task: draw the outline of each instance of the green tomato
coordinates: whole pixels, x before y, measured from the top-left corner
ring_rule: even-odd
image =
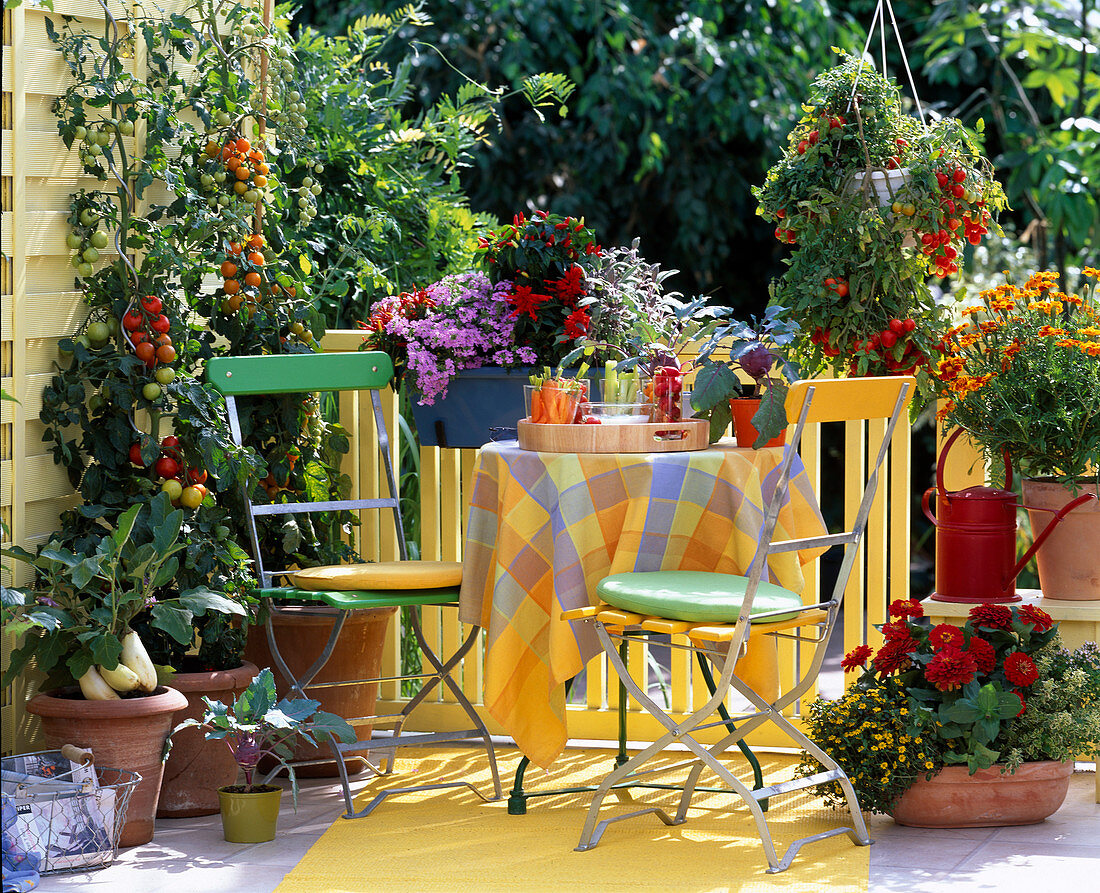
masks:
[[[83,262],[82,253],[78,252],[72,256],[70,261],[72,268],[77,269]]]
[[[86,332],[90,341],[94,345],[101,345],[107,342],[110,337],[110,331],[106,323],[102,321],[95,321],[88,325]]]
[[[106,148],[111,142],[111,137],[108,131],[102,130],[95,134],[95,141],[96,145],[102,148]]]
[[[226,110],[220,110],[216,116],[217,123],[221,126],[227,126],[233,121],[231,116]]]
[[[151,402],[156,401],[162,394],[162,388],[160,384],[156,382],[149,382],[144,385],[142,389],[143,398]]]
[[[105,320],[109,332],[112,337],[119,335],[120,328],[118,319],[112,315],[107,317]]]
[[[89,263],[94,263],[98,261],[100,257],[99,251],[94,247],[89,247],[83,250],[83,259]]]
[[[175,376],[175,370],[169,366],[160,366],[154,374],[157,381],[162,385],[166,385],[172,382]]]
[[[92,276],[94,272],[94,270],[91,264],[86,262],[81,262],[77,268],[78,275],[83,278],[88,278]]]
[[[222,525],[217,525],[214,529],[214,534],[217,540],[225,540],[230,534],[230,530],[228,526]]]
[[[88,410],[92,414],[96,413],[104,407],[106,402],[99,393],[95,393],[90,396],[87,403]]]
[[[214,177],[208,173],[204,173],[200,178],[200,182],[203,187],[208,188],[214,183]]]
[[[80,222],[86,226],[91,226],[98,222],[101,216],[94,210],[90,208],[84,208],[80,214]]]
[[[88,150],[88,154],[94,158],[99,156],[103,154],[103,150],[98,144],[94,143],[89,146]]]
[[[224,183],[227,176],[225,171],[217,171],[214,175],[214,180],[219,184]]]
[[[246,191],[243,195],[244,200],[250,204],[254,204],[259,201],[260,195],[254,188]]]
[[[309,201],[305,198],[299,198],[297,202],[299,208],[303,209],[307,209],[309,206]]]
[[[310,192],[315,196],[318,196],[322,191],[322,186],[315,184],[310,188]]]
[[[128,120],[124,120],[119,123],[118,128],[119,132],[124,136],[131,136],[134,132],[134,123]]]
[[[97,249],[103,249],[107,247],[109,239],[107,233],[101,230],[97,230],[91,234],[90,241],[93,247]]]
[[[86,349],[90,349],[90,341],[85,334],[80,334],[73,340],[75,344],[83,346]]]
[[[73,250],[79,249],[82,244],[82,239],[77,233],[69,233],[66,238],[67,247]]]
[[[74,138],[77,140],[84,140],[87,135],[87,129],[82,125],[77,125],[74,129]]]
[[[324,166],[319,163],[314,166],[314,172],[319,174],[324,171]]]
[[[183,490],[182,483],[174,478],[168,478],[161,485],[161,491],[167,493],[173,503],[179,500]]]

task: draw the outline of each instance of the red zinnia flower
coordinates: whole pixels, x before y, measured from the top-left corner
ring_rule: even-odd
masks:
[[[952,624],[944,623],[936,626],[929,632],[929,640],[933,647],[937,651],[947,648],[961,649],[963,642],[963,634],[960,628]]]
[[[908,667],[912,663],[908,655],[917,650],[917,643],[913,638],[889,640],[876,654],[872,662],[874,669],[883,677]]]
[[[864,644],[855,648],[847,654],[846,654],[841,663],[842,669],[847,672],[860,668],[864,665],[873,652],[873,648],[870,645]]]
[[[549,299],[548,295],[534,293],[531,286],[517,286],[508,300],[515,308],[511,315],[516,318],[525,314],[529,315],[531,319],[537,322],[538,318],[536,312],[539,306]]]
[[[996,665],[996,653],[994,647],[986,640],[976,636],[972,636],[965,651],[974,658],[979,673],[986,674],[992,672]]]
[[[578,338],[583,336],[587,333],[591,320],[589,314],[581,307],[569,314],[565,321],[565,333],[568,338]]]
[[[1005,676],[1014,686],[1025,687],[1030,686],[1039,676],[1038,670],[1030,657],[1022,652],[1016,651],[1006,657],[1004,665]]]
[[[918,618],[923,617],[925,612],[920,602],[914,599],[909,599],[903,600],[899,599],[894,601],[889,605],[888,612],[890,616],[901,618]]]
[[[886,623],[882,625],[881,631],[886,641],[888,642],[900,639],[912,638],[910,630],[906,622],[900,620]]]
[[[1054,622],[1051,616],[1041,609],[1031,605],[1023,605],[1018,610],[1019,618],[1024,622],[1032,626],[1036,632],[1044,632],[1048,630],[1052,627]]]
[[[1002,605],[977,605],[969,611],[969,618],[975,627],[982,626],[998,629],[1010,629],[1012,622],[1012,613],[1010,609]]]
[[[974,679],[977,669],[976,662],[972,656],[956,648],[947,648],[936,653],[925,669],[925,677],[941,691],[956,690]]]

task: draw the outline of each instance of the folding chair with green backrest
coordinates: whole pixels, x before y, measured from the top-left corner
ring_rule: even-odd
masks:
[[[267,504],[257,504],[245,493],[252,550],[261,587],[260,596],[268,600],[272,613],[279,611],[278,602],[307,601],[336,616],[326,645],[311,666],[296,677],[280,652],[270,612],[266,630],[273,661],[296,695],[303,697],[330,657],[350,611],[391,606],[409,607],[412,631],[431,672],[385,677],[389,682],[418,678],[426,682],[397,715],[348,718],[354,725],[368,722],[393,729],[388,737],[345,744],[328,735],[340,774],[348,819],[368,815],[387,795],[427,789],[467,786],[485,800],[501,798],[501,787],[492,740],[477,712],[451,675],[478,640],[480,628],[474,626],[458,648],[445,661],[426,641],[419,619],[422,606],[457,606],[462,566],[457,562],[408,561],[389,440],[378,391],[390,383],[394,372],[389,356],[379,352],[215,358],[207,362],[207,380],[225,396],[232,440],[240,446],[245,440],[238,403],[241,398],[352,390],[369,390],[380,452],[390,497]],[[294,570],[270,569],[265,566],[255,518],[273,515],[391,509],[401,560]],[[363,809],[355,813],[343,755],[380,751],[388,755],[386,772],[391,771],[396,747],[479,738],[484,744],[496,793],[489,799],[467,781],[389,789],[379,794]],[[441,732],[402,732],[410,713],[439,686],[445,686],[469,717],[474,728]],[[355,679],[345,684],[378,684],[376,679]],[[287,578],[290,585],[274,586],[275,578]]]
[[[808,691],[817,678],[865,528],[892,433],[908,402],[914,381],[909,377],[800,381],[792,387],[787,402],[788,416],[798,419],[764,515],[758,547],[746,576],[687,571],[627,573],[606,577],[596,587],[601,604],[563,614],[568,619],[593,623],[605,653],[632,697],[668,731],[606,777],[595,792],[577,850],[591,850],[612,822],[654,812],[668,826],[683,823],[702,771],[708,768],[744,799],[754,818],[771,874],[787,868],[802,845],[846,832],[858,846],[871,843],[852,785],[839,765],[783,715],[783,711]],[[805,424],[858,419],[889,419],[851,529],[838,533],[792,540],[774,540],[780,508],[788,497],[790,472]],[[675,721],[631,676],[617,642],[645,634],[671,634],[688,640],[682,647],[706,657],[720,672],[708,700],[682,721]],[[765,722],[774,724],[825,768],[811,776],[750,790],[718,758]],[[761,804],[769,798],[835,781],[843,789],[853,823],[794,841],[779,860]],[[800,595],[763,579],[771,554],[802,550],[823,550],[842,545],[844,554],[831,599],[806,605]],[[750,636],[769,635],[795,639],[812,647],[813,656],[801,663],[787,689],[764,696],[736,674],[736,664]],[[604,798],[614,787],[652,773],[671,771],[691,767],[682,785],[671,786],[682,793],[675,818],[656,806],[597,821]],[[641,768],[672,743],[686,746],[697,758],[658,768]],[[713,719],[732,689],[748,700],[752,712],[727,719]],[[710,748],[694,738],[692,733],[724,725],[730,732]]]

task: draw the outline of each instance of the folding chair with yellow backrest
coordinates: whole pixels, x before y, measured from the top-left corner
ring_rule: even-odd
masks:
[[[626,573],[606,577],[596,586],[600,604],[562,615],[571,620],[593,623],[605,653],[632,697],[668,731],[608,775],[595,792],[577,850],[591,850],[611,823],[654,812],[668,826],[683,823],[702,771],[709,769],[745,801],[754,818],[771,874],[787,868],[803,844],[846,832],[857,845],[871,844],[852,784],[838,764],[782,713],[811,688],[817,678],[866,525],[892,434],[911,396],[913,378],[887,378],[801,381],[792,386],[787,401],[788,418],[798,419],[780,467],[775,491],[766,508],[758,548],[745,576],[689,571]],[[809,423],[877,418],[889,420],[851,530],[796,540],[774,540],[779,512],[788,495],[790,472],[804,428]],[[673,634],[675,645],[705,656],[719,672],[709,699],[682,721],[675,721],[631,675],[617,645],[625,638],[649,634]],[[719,759],[722,753],[768,722],[776,726],[824,767],[820,773],[755,789],[748,788]],[[841,785],[853,823],[794,841],[779,860],[761,803],[769,798],[831,782]],[[816,550],[818,554],[834,546],[843,547],[844,555],[831,598],[807,605],[799,594],[764,580],[769,556],[783,552]],[[678,809],[674,817],[656,806],[598,821],[603,800],[613,788],[648,774],[678,770],[690,767],[682,785]],[[738,676],[737,657],[744,654],[749,638],[766,635],[796,639],[810,648],[813,656],[803,660],[785,691],[775,682]],[[672,766],[641,768],[672,743],[685,746],[696,757]],[[732,689],[749,702],[751,712],[718,720],[714,718]],[[692,733],[724,725],[730,732],[714,745],[705,746]]]
[[[411,628],[429,669],[422,673],[385,677],[390,682],[416,678],[425,680],[421,688],[397,715],[346,718],[353,726],[368,723],[393,730],[384,737],[344,744],[328,736],[338,766],[346,805],[346,818],[357,818],[369,814],[387,795],[427,789],[467,786],[484,799],[499,799],[502,793],[493,744],[482,720],[452,675],[478,639],[480,627],[473,627],[460,646],[446,659],[436,653],[424,636],[419,616],[422,606],[457,606],[462,569],[458,562],[409,561],[387,432],[379,393],[393,378],[392,362],[384,352],[213,358],[207,363],[207,380],[225,396],[232,440],[240,446],[245,441],[239,400],[260,396],[273,397],[331,391],[369,390],[379,450],[390,495],[377,498],[262,504],[254,503],[249,492],[243,495],[249,512],[247,519],[261,597],[269,601],[272,613],[279,611],[278,602],[310,602],[318,613],[336,613],[329,639],[312,665],[296,677],[281,654],[269,612],[266,631],[273,660],[294,695],[303,697],[332,654],[350,611],[391,606],[410,607]],[[256,524],[257,517],[293,514],[390,509],[401,560],[293,570],[269,569],[265,565]],[[487,798],[466,781],[385,790],[363,809],[355,813],[343,755],[380,751],[387,755],[386,771],[392,771],[394,751],[400,746],[433,744],[464,739],[480,739],[488,757],[495,789],[494,798]],[[473,728],[443,732],[402,732],[410,713],[438,687],[445,687],[469,717]],[[378,679],[354,679],[341,684],[378,684]],[[275,578],[289,580],[289,585],[275,586]]]

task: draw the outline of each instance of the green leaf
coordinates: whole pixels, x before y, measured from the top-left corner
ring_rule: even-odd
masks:
[[[152,618],[151,622],[152,626],[165,632],[182,645],[190,645],[194,638],[194,630],[191,625],[192,612],[186,608],[168,603],[161,602],[153,606],[151,610]]]
[[[208,610],[214,610],[221,613],[243,616],[247,613],[244,606],[220,593],[202,587],[197,589],[189,590],[181,594],[179,598],[180,603],[190,610],[197,616],[201,616]]]

